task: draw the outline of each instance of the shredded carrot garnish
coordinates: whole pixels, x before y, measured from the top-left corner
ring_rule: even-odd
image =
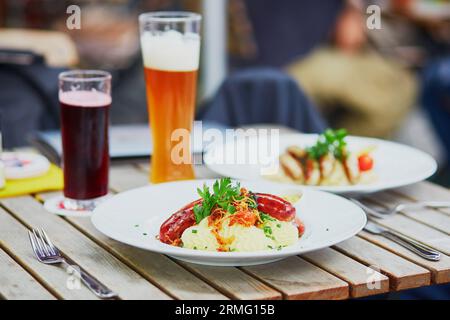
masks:
[[[244,188],[241,188],[239,197],[233,197],[231,204],[236,210],[232,213],[231,213],[218,206],[212,209],[209,217],[208,218],[208,225],[212,228],[212,232],[216,238],[219,245],[218,251],[229,251],[229,245],[234,241],[234,237],[225,238],[220,235],[223,223],[228,219],[228,225],[231,226],[237,224],[247,227],[253,226],[259,221],[261,221],[257,207],[256,201],[248,190]]]

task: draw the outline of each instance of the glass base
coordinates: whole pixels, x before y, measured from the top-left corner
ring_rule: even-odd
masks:
[[[80,200],[70,199],[65,197],[61,202],[60,205],[61,209],[73,211],[92,211],[108,196],[106,195],[104,196],[92,199]]]

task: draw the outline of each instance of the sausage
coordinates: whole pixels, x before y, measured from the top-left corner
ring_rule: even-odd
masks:
[[[319,159],[319,164],[320,168],[321,178],[324,179],[328,178],[332,173],[335,165],[335,160],[336,162],[334,155],[331,153],[327,153]]]
[[[258,210],[271,216],[281,221],[291,221],[295,218],[296,212],[295,207],[289,202],[285,200],[280,197],[270,194],[258,193],[254,193],[258,207],[257,206]]]
[[[188,228],[195,225],[196,221],[193,209],[196,204],[201,204],[202,199],[194,201],[180,209],[169,217],[160,227],[159,240],[164,243],[177,245],[179,243],[182,233]],[[282,221],[292,221],[295,217],[296,212],[291,203],[275,195],[259,193],[254,193],[258,210]]]
[[[360,173],[358,157],[353,153],[349,153],[343,162],[345,170],[345,172],[350,183],[354,184],[358,183],[360,177]]]
[[[280,156],[279,161],[282,168],[286,174],[288,176],[297,182],[303,183],[304,179],[304,175],[303,170],[301,165],[292,155],[288,154],[284,154]]]
[[[159,240],[164,243],[171,244],[176,244],[180,239],[183,232],[188,228],[194,225],[196,221],[193,209],[196,204],[200,204],[202,202],[202,198],[194,201],[180,209],[169,217],[160,227]]]
[[[305,181],[307,185],[319,185],[320,183],[320,179],[321,177],[319,164],[316,160],[312,159],[307,159],[306,164]]]
[[[303,162],[303,160],[305,160],[308,155],[306,149],[301,148],[297,146],[291,146],[286,149],[287,153],[289,154],[298,160],[298,161]]]

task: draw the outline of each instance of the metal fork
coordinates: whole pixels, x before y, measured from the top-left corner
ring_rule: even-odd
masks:
[[[446,208],[450,207],[450,201],[423,201],[425,202],[407,203],[399,204],[389,209],[378,209],[378,213],[379,212],[384,215],[391,215],[401,211],[404,211],[408,209],[412,209],[431,208]]]
[[[51,241],[43,229],[32,229],[32,232],[28,231],[29,238],[35,255],[40,262],[47,264],[61,264],[66,268],[71,266],[61,254],[59,250]],[[74,272],[78,273],[82,281],[94,294],[103,299],[108,299],[116,297],[118,295],[102,284],[97,280],[89,275],[79,268],[73,268]]]
[[[408,209],[433,208],[446,208],[450,207],[450,201],[428,201],[413,203],[409,203],[399,204],[391,208],[385,209],[380,208],[376,210],[365,205],[358,200],[354,199],[355,198],[350,198],[350,200],[364,209],[367,213],[379,218],[384,218],[399,212],[404,211]]]
[[[432,248],[417,241],[408,237],[402,235],[398,233],[387,229],[381,226],[370,221],[369,220],[363,229],[373,234],[381,235],[399,244],[420,256],[428,260],[439,261],[441,256],[440,252],[437,251]]]
[[[369,219],[371,216],[382,219],[387,217],[386,215],[378,212],[378,211],[371,208],[367,206],[360,201],[356,199],[352,198],[349,198],[347,199],[354,203],[360,207],[365,211],[368,216]]]

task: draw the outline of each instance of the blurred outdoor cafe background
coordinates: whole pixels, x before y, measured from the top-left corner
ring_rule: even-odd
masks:
[[[104,69],[113,73],[113,102],[110,121],[114,124],[148,123],[137,15],[143,12],[161,10],[187,10],[203,13],[202,52],[198,96],[198,118],[213,120],[230,126],[272,122],[302,130],[302,126],[288,119],[292,105],[287,97],[292,94],[285,86],[294,82],[317,114],[331,127],[346,127],[351,134],[378,137],[399,141],[427,151],[437,159],[440,169],[434,181],[450,187],[450,0],[380,0],[362,1],[328,0],[324,1],[292,0],[114,0],[108,1],[0,0],[0,108],[4,148],[12,148],[27,145],[29,136],[39,130],[59,128],[57,76],[62,70],[72,68]],[[81,8],[81,29],[68,30],[66,22],[70,14],[65,9],[74,4]],[[369,5],[377,5],[381,10],[380,29],[373,20],[374,11],[366,12]],[[246,111],[245,98],[257,106]],[[229,108],[228,104],[234,104],[232,113],[221,113],[223,108]]]

